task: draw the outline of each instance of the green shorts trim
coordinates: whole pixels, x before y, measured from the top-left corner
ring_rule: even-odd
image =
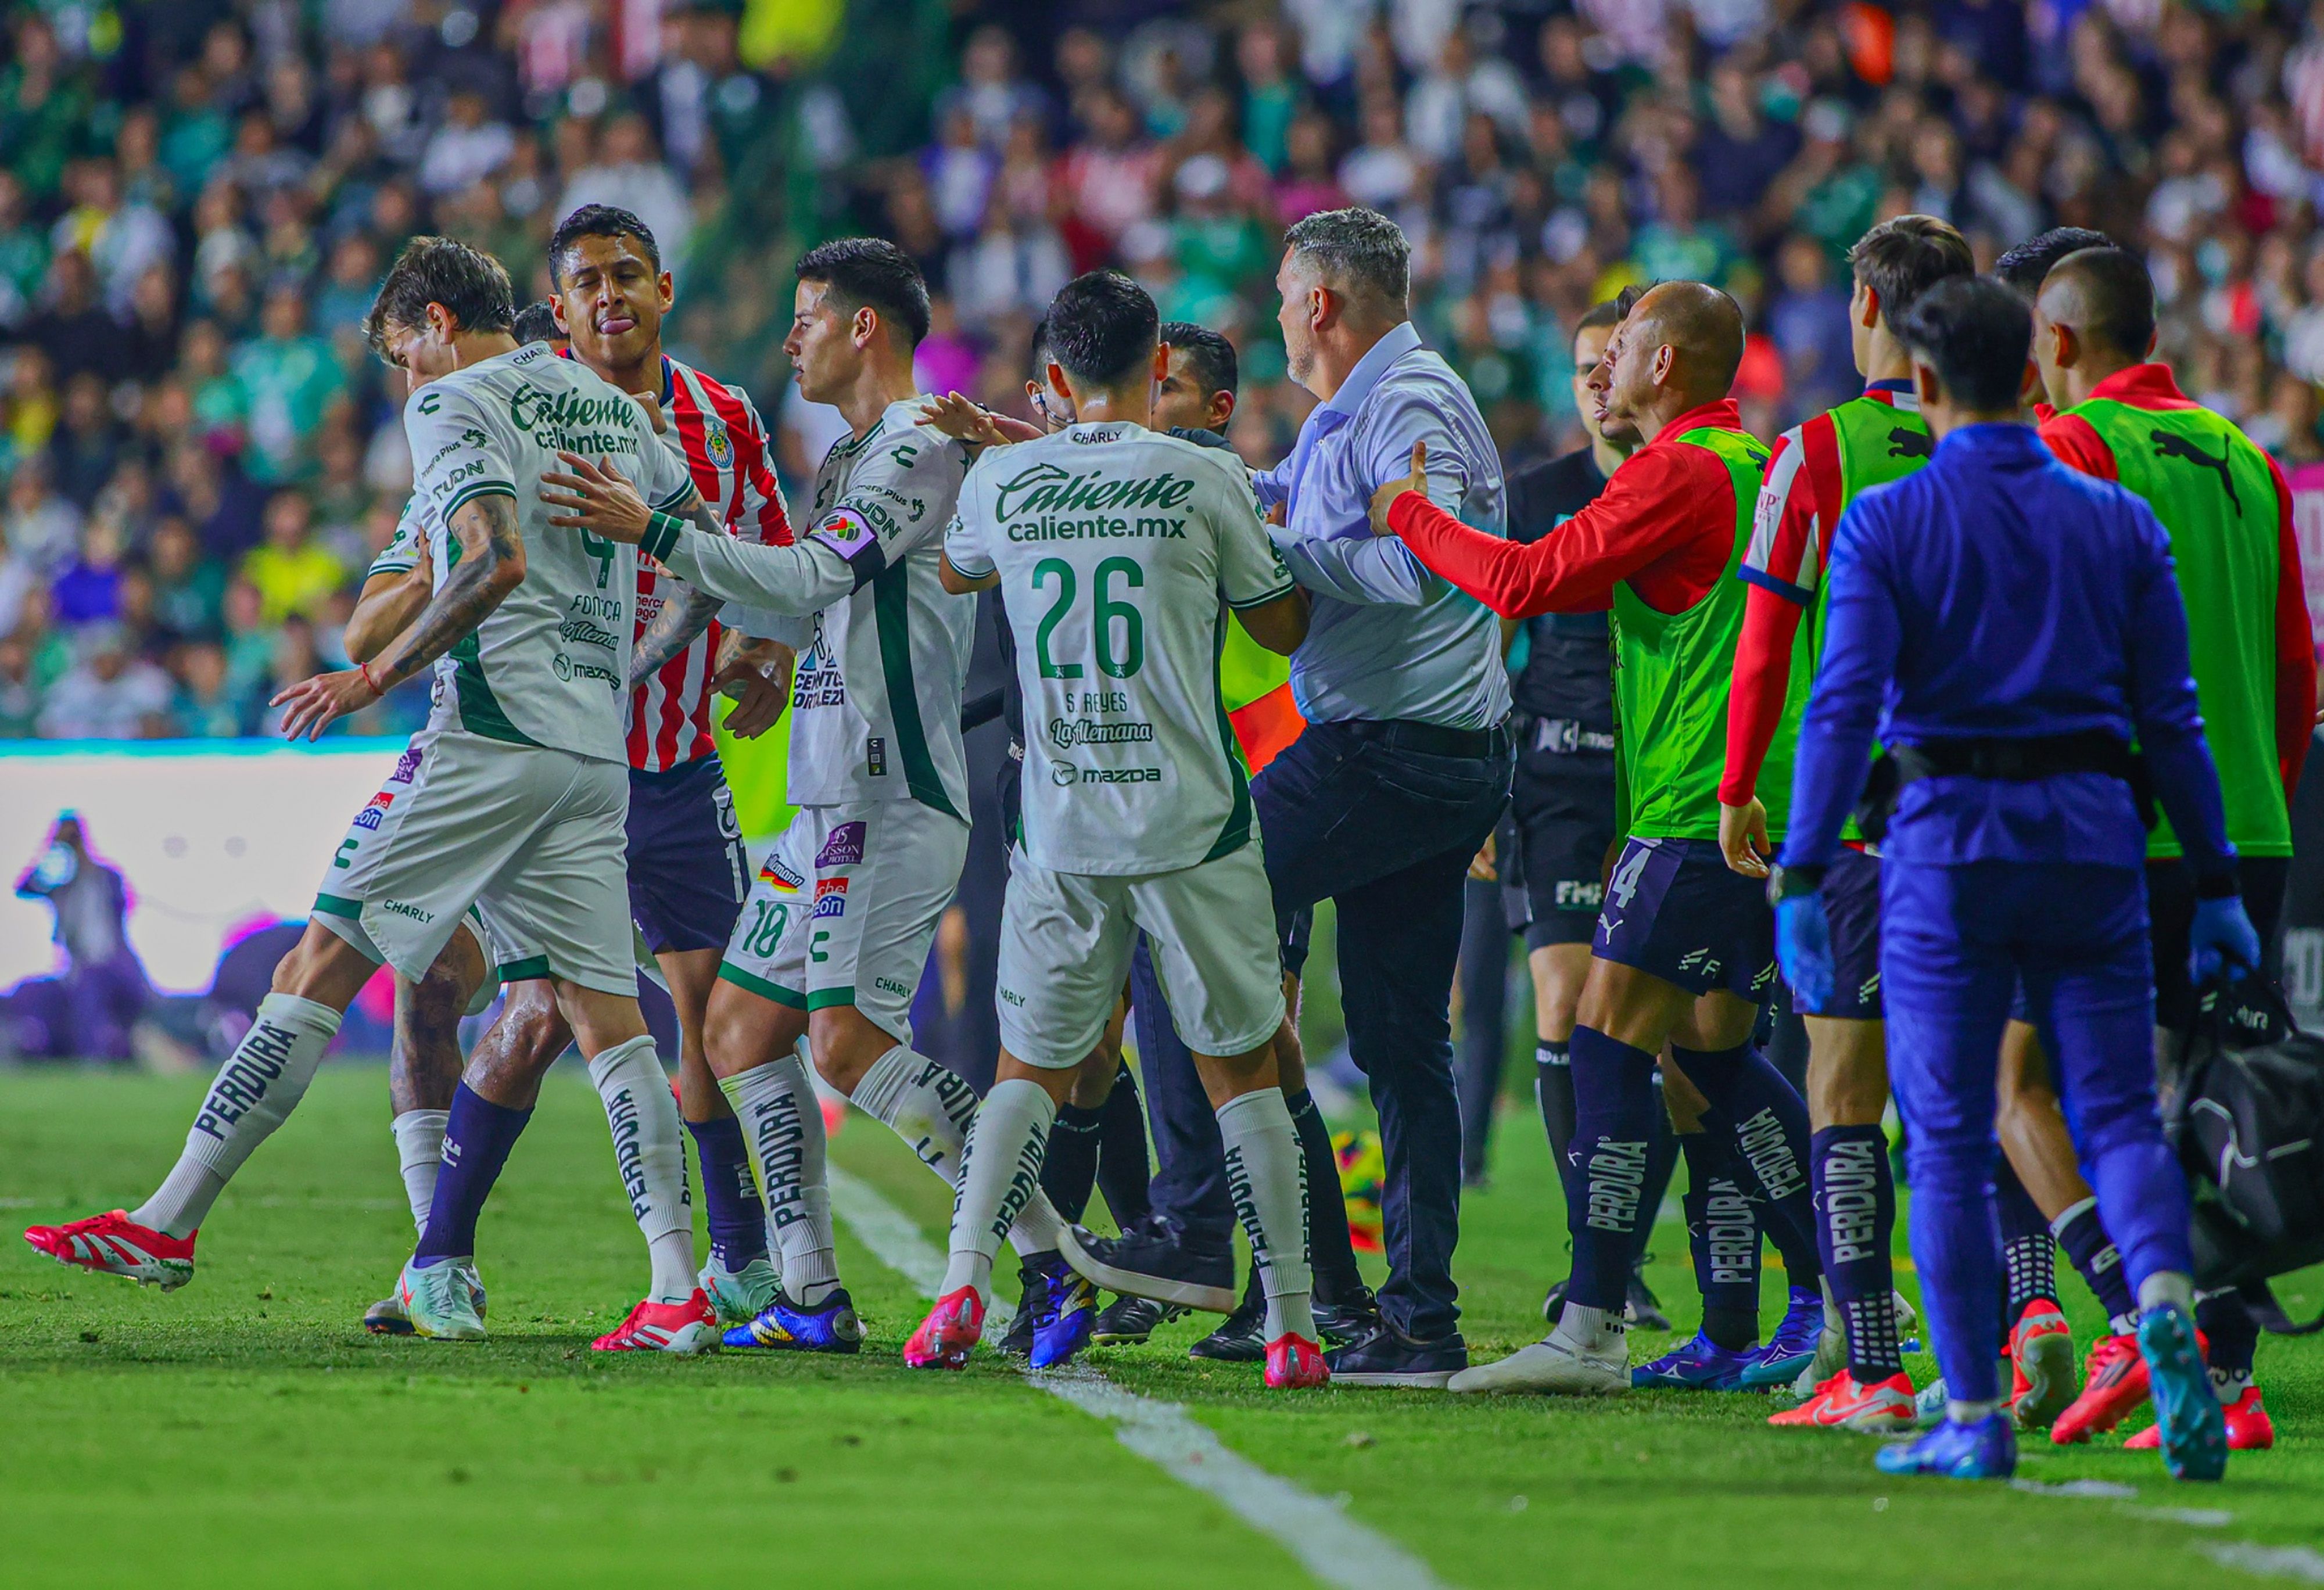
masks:
[[[537,955],[502,964],[496,968],[496,976],[502,983],[549,979],[553,974],[547,955]]]
[[[362,902],[327,893],[318,893],[312,912],[359,921],[363,907]]]
[[[762,979],[727,961],[722,960],[717,974],[719,978],[770,1001],[790,1008],[805,1010],[816,1007],[807,996]],[[848,999],[852,1003],[852,989]]]
[[[856,1004],[855,988],[851,985],[846,987],[818,989],[809,994],[804,1003],[810,1012],[835,1006],[853,1006]]]

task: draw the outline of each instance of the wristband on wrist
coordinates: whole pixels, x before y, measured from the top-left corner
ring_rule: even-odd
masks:
[[[383,699],[385,692],[376,680],[369,674],[368,661],[358,663],[358,669],[367,685],[373,690],[375,699]]]
[[[2241,896],[2241,889],[2238,863],[2230,859],[2223,870],[2197,876],[2195,892],[2199,901]]]
[[[641,543],[641,549],[658,559],[665,557],[687,526],[687,521],[676,516],[657,511],[650,514],[649,525]]]

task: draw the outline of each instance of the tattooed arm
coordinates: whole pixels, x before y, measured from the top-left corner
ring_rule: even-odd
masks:
[[[636,643],[629,669],[628,683],[632,689],[646,681],[706,630],[724,605],[723,600],[665,573],[662,577],[663,596],[659,609]]]
[[[377,661],[349,671],[319,675],[277,694],[270,704],[287,706],[281,727],[287,740],[315,739],[334,719],[358,710],[429,666],[479,625],[524,578],[527,558],[512,495],[495,492],[475,496],[454,510],[448,527],[461,547],[461,556],[415,620]]]

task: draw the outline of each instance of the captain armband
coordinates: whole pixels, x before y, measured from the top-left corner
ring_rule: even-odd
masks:
[[[849,566],[853,579],[853,588],[859,590],[886,571],[889,560],[877,535],[869,525],[853,514],[843,511],[831,515],[810,533],[812,538],[836,552]]]

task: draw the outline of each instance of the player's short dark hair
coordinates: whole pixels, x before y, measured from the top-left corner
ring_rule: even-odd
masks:
[[[1989,276],[1946,279],[1924,293],[1890,327],[1899,341],[1916,357],[1932,365],[1953,404],[1986,413],[2015,410],[2019,405],[2032,339],[2032,314],[2026,300],[2010,287]]]
[[[2136,360],[2144,358],[2154,336],[2157,320],[2153,280],[2140,256],[2117,246],[2080,250],[2053,265],[2052,275],[2070,275],[2082,315],[2081,331],[2113,353]]]
[[[1410,242],[1397,223],[1377,211],[1360,206],[1314,213],[1294,224],[1286,234],[1286,247],[1313,262],[1327,283],[1348,292],[1376,297],[1400,309],[1408,303],[1410,268]]]
[[[1638,302],[1647,293],[1662,284],[1661,279],[1648,279],[1624,286],[1611,302],[1614,311],[1614,325],[1628,318]]]
[[[1239,389],[1239,358],[1232,343],[1220,332],[1190,321],[1173,321],[1161,324],[1157,330],[1160,341],[1185,355],[1186,372],[1207,395],[1222,391],[1233,395]]]
[[[416,328],[425,324],[427,305],[438,303],[450,314],[457,329],[473,335],[510,331],[514,317],[513,290],[506,270],[493,256],[455,239],[421,234],[410,239],[391,266],[362,326],[366,341],[374,352],[385,356],[389,327]]]
[[[2067,255],[2087,249],[2114,247],[2114,240],[2103,232],[2083,227],[2064,226],[2050,229],[2005,252],[1996,262],[1991,274],[2030,300],[2035,294],[2051,270]]]
[[[520,345],[563,340],[566,333],[557,325],[551,300],[540,299],[529,304],[515,315],[511,332]]]
[[[658,243],[649,226],[632,211],[604,204],[584,204],[564,218],[553,233],[547,251],[553,282],[562,288],[566,255],[577,242],[585,238],[630,237],[637,243],[653,271],[659,276],[662,265]]]
[[[1585,330],[1611,327],[1618,324],[1626,313],[1622,299],[1618,298],[1592,305],[1576,322],[1572,331],[1575,335]]]
[[[1941,280],[1975,274],[1976,265],[1970,246],[1959,230],[1940,217],[1909,213],[1876,225],[1850,249],[1849,258],[1856,282],[1877,294],[1880,313],[1891,325],[1923,293]]]
[[[797,280],[823,283],[851,312],[869,306],[905,335],[908,345],[915,347],[927,335],[931,321],[930,298],[919,266],[900,247],[882,238],[854,237],[828,241],[809,250],[794,266]]]
[[[1052,357],[1075,381],[1110,388],[1135,376],[1152,358],[1159,339],[1158,312],[1151,297],[1130,278],[1112,270],[1096,270],[1076,278],[1061,289],[1050,305],[1047,319]]]
[[[1028,361],[1036,380],[1046,381],[1046,369],[1051,351],[1048,322],[1046,316],[1036,321],[1031,331],[1028,353]]]

